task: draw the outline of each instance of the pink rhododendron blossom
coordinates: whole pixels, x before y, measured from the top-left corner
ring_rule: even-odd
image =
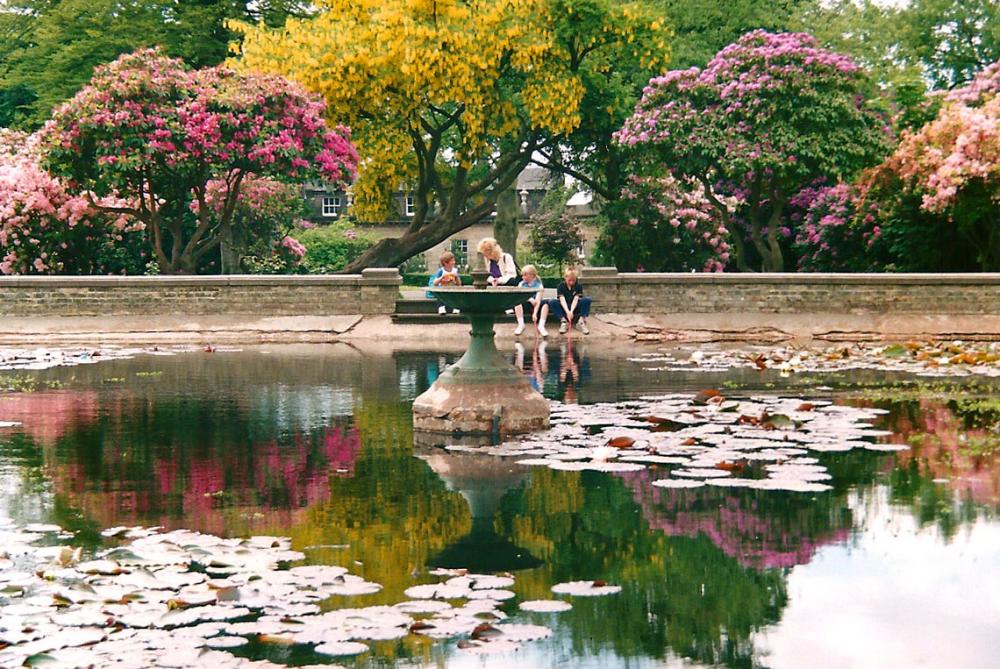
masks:
[[[52,176],[41,168],[37,159],[37,137],[0,130],[0,254],[3,258],[0,268],[2,274],[107,273],[109,267],[101,262],[102,255],[110,254],[126,235],[141,232],[142,224],[130,218],[107,210],[128,206],[126,202],[113,196],[96,197],[92,194],[72,191],[63,181]]]
[[[971,83],[944,96],[937,116],[918,130],[904,134],[896,151],[864,181],[862,197],[897,203],[919,203],[919,209],[906,214],[907,218],[919,220],[927,228],[945,224],[958,243],[968,245],[966,252],[975,261],[966,266],[984,271],[997,271],[1000,267],[1000,237],[996,236],[997,222],[996,212],[1000,204],[1000,61],[984,69]],[[898,219],[893,217],[883,222],[889,223]]]
[[[304,256],[306,252],[306,247],[294,238],[290,236],[285,236],[281,242],[281,246],[286,249],[295,256],[300,258]]]
[[[721,223],[718,212],[705,195],[701,186],[691,181],[680,181],[668,174],[660,178],[632,176],[622,192],[622,204],[625,208],[620,219],[624,223],[612,224],[605,233],[605,238],[613,236],[622,253],[614,259],[621,268],[644,267],[653,271],[724,271],[731,254],[728,231]],[[731,205],[735,204],[731,198],[724,198]]]
[[[805,33],[771,33],[756,29],[719,51],[704,69],[676,70],[650,80],[633,114],[615,135],[615,141],[652,165],[668,166],[676,179],[695,179],[703,189],[712,184],[741,202],[734,213],[719,198],[709,198],[729,232],[734,255],[740,266],[749,269],[744,243],[750,243],[764,270],[783,271],[783,248],[796,232],[787,222],[790,198],[819,178],[834,179],[877,163],[888,152],[889,142],[879,116],[864,106],[865,75],[849,57],[821,48],[815,38]]]
[[[114,191],[134,198],[130,214],[149,225],[157,259],[163,272],[196,271],[200,260],[220,246],[222,231],[229,230],[243,189],[254,179],[267,178],[300,182],[306,179],[319,179],[341,186],[355,178],[358,158],[346,127],[327,128],[324,102],[297,84],[278,77],[238,72],[221,66],[193,71],[154,48],[127,54],[95,70],[92,80],[71,100],[57,109],[41,134],[48,168],[102,195]],[[179,209],[193,212],[198,220],[193,226],[178,226]],[[226,202],[203,210],[200,202]],[[174,236],[179,234],[182,243],[174,244]]]

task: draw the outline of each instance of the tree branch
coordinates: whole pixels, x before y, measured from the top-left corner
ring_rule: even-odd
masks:
[[[545,162],[533,158],[530,162],[550,170],[558,172],[569,176],[584,184],[593,192],[599,195],[606,200],[614,200],[618,198],[621,193],[614,193],[604,186],[600,184],[594,179],[575,169],[557,161],[555,161],[548,155],[541,153],[542,157],[545,158]]]

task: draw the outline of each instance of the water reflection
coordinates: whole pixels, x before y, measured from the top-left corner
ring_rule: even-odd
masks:
[[[520,599],[548,598],[554,582],[600,578],[624,586],[618,597],[574,601],[573,611],[543,620],[556,626],[556,636],[520,656],[521,666],[651,666],[681,658],[723,667],[792,666],[790,634],[801,634],[806,621],[818,626],[818,611],[799,617],[817,588],[833,588],[828,607],[863,586],[872,600],[892,594],[863,573],[880,553],[898,555],[903,538],[939,562],[923,566],[931,583],[952,578],[980,619],[964,624],[977,633],[996,632],[998,593],[972,586],[1000,557],[994,543],[969,545],[969,536],[996,536],[1000,477],[996,453],[1000,406],[995,396],[953,394],[942,399],[839,395],[835,378],[827,395],[889,409],[881,425],[914,450],[898,455],[854,451],[820,458],[833,476],[833,491],[812,495],[729,489],[666,490],[649,485],[655,469],[621,475],[529,469],[495,458],[414,449],[410,403],[459,353],[422,352],[367,356],[347,349],[310,348],[121,361],[68,370],[47,370],[38,377],[63,383],[63,389],[0,395],[0,419],[22,422],[21,427],[0,429],[0,512],[25,521],[55,522],[81,531],[79,542],[96,546],[103,527],[138,524],[188,528],[225,535],[278,534],[290,536],[311,562],[341,564],[385,587],[379,594],[328,604],[333,607],[398,602],[407,587],[427,579],[427,568],[458,560],[516,571]],[[585,342],[567,339],[514,346],[509,358],[548,398],[583,404],[708,386],[726,387],[729,395],[778,392],[781,379],[739,371],[723,377],[643,375],[627,358],[631,351],[601,349]],[[451,664],[455,647],[410,637],[383,649],[371,664]],[[916,610],[937,611],[939,594],[893,581]],[[971,554],[980,562],[980,572],[961,573]],[[920,658],[897,649],[894,659],[905,664]],[[967,657],[997,659],[994,652],[981,649]],[[941,627],[954,629],[946,606]],[[907,630],[887,624],[889,633],[906,636]]]
[[[621,657],[664,657],[667,651],[705,663],[746,666],[754,656],[749,635],[764,625],[776,621],[786,598],[783,576],[779,571],[759,571],[742,566],[704,535],[671,536],[652,527],[635,500],[633,491],[623,479],[593,472],[557,472],[536,469],[528,485],[503,500],[497,522],[501,531],[545,560],[545,566],[523,577],[518,584],[526,598],[546,598],[552,582],[600,578],[623,585],[621,595],[597,602],[574,601],[574,610],[567,615],[573,646],[580,653],[597,653],[610,647]]]

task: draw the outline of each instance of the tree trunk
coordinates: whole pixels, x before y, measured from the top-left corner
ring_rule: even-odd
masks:
[[[505,252],[510,253],[516,260],[517,254],[517,244],[519,209],[518,196],[515,188],[511,187],[500,193],[497,202],[497,214],[493,225],[494,236]]]
[[[784,203],[781,199],[780,193],[775,193],[771,199],[772,205],[771,215],[768,222],[767,243],[769,254],[764,256],[763,263],[765,271],[776,272],[784,272],[784,266],[783,253],[780,244],[780,229],[784,207]]]
[[[220,274],[232,274],[239,273],[239,266],[240,256],[239,249],[236,244],[231,226],[227,226],[220,231]]]
[[[474,213],[456,218],[450,218],[443,215],[435,218],[417,228],[409,228],[401,237],[382,239],[343,269],[340,273],[359,273],[362,269],[370,267],[396,267],[407,259],[440,243],[452,235],[468,227],[483,217],[485,213]]]

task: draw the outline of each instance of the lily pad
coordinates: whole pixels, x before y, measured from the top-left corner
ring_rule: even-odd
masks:
[[[557,594],[564,594],[576,596],[603,596],[620,593],[622,586],[602,584],[594,581],[574,581],[553,585],[551,591]]]

